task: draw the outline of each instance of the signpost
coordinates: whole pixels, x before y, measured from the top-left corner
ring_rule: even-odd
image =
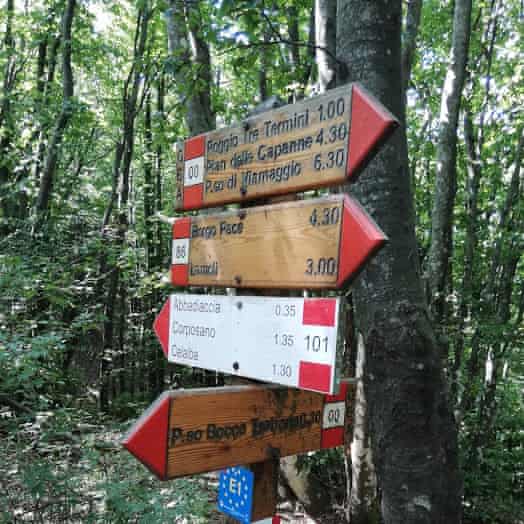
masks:
[[[215,470],[238,465],[264,461],[270,457],[285,456],[342,445],[344,436],[344,426],[351,422],[346,414],[345,406],[346,390],[350,384],[342,384],[340,393],[335,396],[273,386],[234,386],[173,391],[164,393],[135,424],[123,441],[123,445],[159,478],[163,480]]]
[[[172,294],[157,317],[154,327],[168,361],[280,384],[166,391],[132,427],[122,444],[161,480],[234,467],[220,479],[219,508],[245,523],[275,515],[279,457],[342,445],[351,416],[353,393],[348,383],[339,384],[337,373],[337,345],[340,299]],[[352,83],[311,99],[254,116],[237,125],[190,138],[177,148],[175,210],[190,210],[252,200],[345,183],[354,179],[398,125],[398,120],[362,87]],[[337,289],[355,277],[367,261],[382,247],[388,238],[354,199],[344,195],[175,219],[173,227],[171,281],[176,286],[294,289]],[[249,463],[251,472],[235,467]]]
[[[196,217],[186,217],[175,220],[173,227],[172,264],[172,283],[177,286],[214,286],[264,288],[337,288],[356,275],[366,262],[386,241],[386,236],[358,203],[347,195],[334,195],[329,197],[244,209],[236,211]]]
[[[197,367],[324,393],[332,393],[338,390],[337,373],[337,338],[339,323],[339,298],[283,298],[275,297],[172,294],[154,322],[154,330],[169,361],[175,363]]]
[[[190,138],[178,149],[176,209],[188,210],[256,199],[269,196],[340,184],[354,178],[365,166],[380,146],[399,124],[394,116],[360,85],[350,84],[330,91],[324,95],[312,98],[246,119],[243,123]]]

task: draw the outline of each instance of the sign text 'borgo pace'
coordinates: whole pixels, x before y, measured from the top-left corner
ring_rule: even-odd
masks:
[[[177,286],[211,286],[261,288],[337,288],[356,275],[366,262],[386,242],[386,236],[361,206],[353,199],[345,194],[328,197],[243,209],[237,211],[176,219],[173,226],[172,262],[171,275],[173,284]]]
[[[323,395],[312,392],[273,386],[235,386],[171,391],[163,394],[138,420],[123,440],[123,446],[145,465],[158,477],[163,480],[267,460],[276,454],[282,457],[319,449],[343,445],[345,426],[351,422],[352,404],[346,409],[346,394],[352,401],[354,392],[351,384],[342,384],[338,396]]]
[[[154,329],[165,353],[170,362],[197,367],[324,393],[332,393],[338,390],[337,375],[337,340],[339,325],[339,298],[285,298],[273,297],[172,294],[154,322]]]
[[[397,120],[370,94],[359,84],[350,84],[330,91],[325,94],[246,119],[242,124],[193,137],[177,148],[177,188],[175,206],[177,210],[201,208],[255,199],[267,196],[344,183],[360,172],[398,125]]]

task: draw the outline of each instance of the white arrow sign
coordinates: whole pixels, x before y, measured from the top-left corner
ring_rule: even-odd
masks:
[[[337,342],[339,307],[339,298],[295,298],[172,294],[155,321],[155,331],[170,362],[213,370],[293,387],[325,393],[338,392],[337,373]]]

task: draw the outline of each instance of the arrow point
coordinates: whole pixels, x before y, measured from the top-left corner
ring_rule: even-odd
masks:
[[[387,240],[387,236],[385,234],[357,201],[345,194],[344,201],[344,209],[341,236],[339,264],[339,271],[337,283],[338,288],[348,279],[353,279],[364,266],[367,261],[382,247]]]
[[[155,474],[159,479],[164,480],[167,478],[167,449],[168,427],[170,400],[169,393],[164,393],[140,418],[131,429],[122,442],[123,446]]]
[[[164,305],[160,312],[156,318],[153,325],[154,331],[162,347],[164,353],[168,358],[169,346],[169,335],[170,313],[170,299],[168,299]]]
[[[364,169],[375,153],[396,128],[399,124],[395,117],[376,99],[360,85],[353,85],[351,103],[351,123],[349,139],[348,178],[353,178]]]

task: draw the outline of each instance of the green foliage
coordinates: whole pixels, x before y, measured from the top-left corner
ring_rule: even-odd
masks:
[[[470,414],[465,421],[466,430],[461,433],[461,446],[463,459],[465,487],[464,496],[465,504],[464,508],[466,522],[478,522],[494,524],[505,524],[524,517],[524,434],[522,430],[524,426],[524,405],[520,388],[512,383],[499,390],[498,409],[491,437],[486,439],[485,444],[479,449],[474,448],[477,426],[476,421],[472,420],[477,414]]]
[[[32,521],[106,523],[162,523],[175,521],[182,516],[192,522],[206,522],[210,509],[206,485],[195,479],[181,479],[167,484],[157,481],[118,444],[120,434],[117,427],[110,427],[104,420],[104,429],[99,425],[101,421],[83,410],[59,410],[39,414],[35,422],[17,427],[17,434],[11,431],[0,451],[0,503],[2,508],[0,522],[13,523],[25,521],[30,515]],[[0,432],[17,421],[0,422]]]
[[[162,280],[169,268],[169,228],[145,213],[145,194],[155,199],[153,210],[172,217],[175,176],[173,144],[186,135],[184,116],[188,97],[201,81],[201,68],[185,64],[184,82],[174,82],[173,68],[178,64],[168,49],[163,11],[171,4],[165,0],[147,2],[152,12],[134,130],[129,200],[124,210],[114,201],[112,219],[102,228],[103,217],[120,180],[114,180],[115,155],[128,114],[123,102],[132,68],[137,10],[147,1],[109,0],[77,2],[72,45],[75,85],[74,112],[62,141],[49,214],[39,236],[31,236],[32,212],[40,182],[38,175],[62,101],[60,46],[56,47],[64,1],[29,2],[27,13],[17,1],[13,23],[14,47],[0,41],[0,69],[3,79],[0,116],[0,433],[5,444],[0,452],[0,522],[16,522],[24,517],[60,522],[76,519],[88,522],[166,522],[183,515],[205,516],[207,496],[196,479],[159,485],[133,458],[111,447],[117,440],[114,420],[135,418],[157,393],[175,384],[191,388],[197,380],[188,368],[167,367],[151,326],[169,291]],[[522,286],[524,270],[521,256],[511,280],[508,320],[500,312],[503,296],[484,297],[498,241],[502,263],[522,251],[522,181],[505,229],[500,228],[502,210],[508,196],[523,121],[524,91],[520,1],[474,2],[474,26],[463,106],[471,116],[478,156],[473,163],[468,159],[462,116],[458,131],[457,192],[447,321],[442,329],[450,345],[448,370],[459,399],[469,396],[472,400],[462,419],[460,434],[466,484],[464,509],[470,522],[504,523],[522,519],[523,415],[521,391],[524,368],[522,345]],[[210,46],[212,58],[212,104],[220,126],[242,119],[260,100],[260,71],[265,69],[268,91],[286,100],[307,90],[305,74],[315,64],[307,46],[311,0],[261,2],[224,0],[220,2],[201,2],[191,21]],[[440,102],[450,48],[453,8],[452,1],[428,0],[424,2],[417,52],[408,95],[407,132],[416,209],[416,223],[422,261],[430,243]],[[343,460],[339,450],[305,456],[300,462],[325,485],[335,486],[333,503],[342,504],[345,494]],[[463,289],[470,212],[472,164],[481,168],[471,291]],[[488,354],[499,360],[493,424],[486,418],[484,370]],[[288,26],[292,11],[299,21],[299,64],[291,63]],[[110,392],[104,420],[80,408],[96,409],[102,387]],[[110,276],[119,271],[113,312],[108,306]],[[146,138],[145,101],[150,95],[152,114],[151,137]],[[38,55],[44,43],[46,51],[43,76],[37,79]],[[123,242],[119,244],[118,212],[128,220]],[[153,187],[145,185],[145,166],[152,166]],[[97,426],[87,435],[77,427],[88,420]],[[7,27],[6,2],[0,8],[0,28]],[[105,426],[112,434],[109,445],[101,446]],[[459,340],[464,347],[455,377],[451,372],[460,352]],[[505,275],[501,264],[494,273],[497,286]],[[111,312],[112,332],[110,341],[104,339]],[[474,448],[479,435],[486,435],[481,451]],[[51,76],[52,50],[57,63]],[[502,377],[505,364],[512,371]],[[488,55],[493,34],[493,53]]]

